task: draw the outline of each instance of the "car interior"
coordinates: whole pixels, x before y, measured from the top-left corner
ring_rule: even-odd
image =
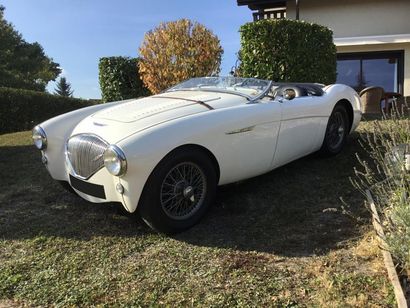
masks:
[[[286,91],[290,90],[294,91],[295,97],[316,96],[321,96],[324,94],[323,87],[325,85],[310,83],[274,83],[272,87],[268,96],[275,99],[282,97],[286,98]]]

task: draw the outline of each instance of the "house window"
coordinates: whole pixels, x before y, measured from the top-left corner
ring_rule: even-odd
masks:
[[[371,86],[382,86],[386,92],[394,92],[403,93],[404,67],[404,51],[387,51],[385,52],[348,53],[342,53],[337,55],[337,83],[347,84],[359,92],[366,87]]]

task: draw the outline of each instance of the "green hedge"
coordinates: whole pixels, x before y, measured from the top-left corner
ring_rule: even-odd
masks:
[[[102,99],[104,102],[108,102],[140,97],[149,95],[149,91],[145,88],[141,79],[140,78],[138,68],[138,58],[118,57],[102,57],[99,62],[99,79],[102,95]]]
[[[28,90],[9,88],[0,87],[0,133],[14,132],[31,129],[37,124],[55,116],[77,109],[95,104],[92,101],[53,95],[47,93]]]
[[[315,82],[329,84],[336,82],[336,48],[333,42],[332,31],[326,27],[315,24],[293,20],[282,19],[278,20],[263,20],[244,24],[240,29],[241,41],[241,48],[239,54],[239,58],[241,62],[239,69],[239,75],[246,77],[254,77],[276,81],[299,82]]]

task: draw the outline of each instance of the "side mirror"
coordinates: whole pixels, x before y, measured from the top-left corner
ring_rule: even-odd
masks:
[[[283,91],[283,98],[287,100],[292,100],[296,97],[296,93],[294,89],[288,88]]]

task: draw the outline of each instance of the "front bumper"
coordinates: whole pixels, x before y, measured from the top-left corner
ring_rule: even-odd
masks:
[[[72,188],[85,194],[90,196],[105,200],[106,198],[105,190],[103,185],[93,184],[77,178],[73,176],[70,173],[69,177],[70,181],[70,184]]]
[[[66,158],[65,151],[64,140],[50,139],[49,144],[46,150],[42,152],[44,164],[53,179],[65,182],[72,187],[77,194],[84,199],[90,202],[97,203],[118,202],[122,203],[125,209],[130,212],[134,212],[137,207],[145,184],[152,170],[149,164],[151,160],[146,161],[140,158],[141,163],[136,164],[131,160],[127,168],[127,174],[121,177],[113,176],[104,166],[86,179],[76,176]],[[134,156],[130,155],[131,159]]]
[[[103,168],[86,180],[75,177],[72,173],[67,170],[67,178],[66,180],[78,195],[84,199],[90,202],[97,203],[114,202],[118,202],[122,203],[124,207],[127,211],[132,212],[134,209],[127,204],[124,199],[124,191],[120,192],[116,189],[117,185],[121,185],[119,178],[111,175],[105,168]]]

